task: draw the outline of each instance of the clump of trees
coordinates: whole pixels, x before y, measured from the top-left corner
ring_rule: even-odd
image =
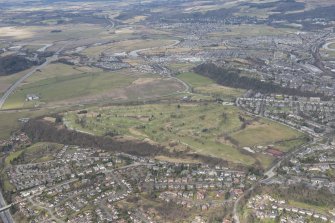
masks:
[[[123,141],[115,139],[108,134],[105,134],[108,136],[97,136],[89,135],[84,133],[78,132],[64,128],[60,128],[57,125],[46,122],[41,119],[33,119],[24,125],[22,130],[35,142],[45,141],[49,142],[53,142],[71,145],[76,145],[86,147],[91,147],[100,148],[111,151],[119,152],[123,152],[134,155],[141,156],[152,156],[160,154],[161,155],[167,154],[167,150],[163,147],[157,145],[153,145],[149,143],[140,141]]]
[[[194,71],[199,74],[207,77],[213,80],[219,84],[222,85],[231,87],[244,89],[251,90],[262,93],[270,93],[285,94],[299,96],[309,97],[313,97],[317,96],[321,97],[324,96],[318,93],[301,91],[298,89],[283,87],[279,85],[269,82],[264,82],[258,79],[251,77],[244,76],[240,75],[240,71],[236,69],[230,68],[225,68],[219,67],[212,63],[204,63],[194,68]]]
[[[0,57],[0,76],[4,76],[13,74],[27,69],[33,66],[38,65],[38,62],[34,62],[27,59],[23,56],[11,55],[7,55],[9,56]]]

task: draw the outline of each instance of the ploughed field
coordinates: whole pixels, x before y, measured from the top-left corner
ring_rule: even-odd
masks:
[[[100,135],[121,136],[129,139],[134,138],[144,140],[153,143],[163,145],[173,151],[184,151],[189,150],[192,152],[218,157],[231,162],[246,165],[258,164],[265,168],[271,165],[275,158],[265,151],[270,147],[282,152],[286,152],[304,143],[305,139],[303,134],[283,125],[267,120],[250,116],[237,108],[232,106],[225,106],[215,103],[185,103],[181,104],[153,104],[133,106],[115,106],[100,108],[91,108],[87,110],[68,112],[64,114],[64,122],[69,128],[96,135]]]

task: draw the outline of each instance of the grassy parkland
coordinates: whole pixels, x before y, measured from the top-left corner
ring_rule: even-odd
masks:
[[[68,127],[81,131],[96,135],[122,136],[128,139],[134,138],[165,146],[172,151],[189,151],[197,153],[221,158],[232,162],[249,166],[250,165],[258,164],[265,168],[271,165],[275,158],[265,152],[269,145],[283,152],[286,152],[306,142],[303,134],[281,124],[260,118],[256,118],[248,115],[234,106],[225,106],[215,103],[189,103],[175,104],[177,103],[163,104],[153,104],[130,106],[112,106],[100,108],[92,108],[82,111],[75,111],[64,113],[64,121]],[[252,149],[248,151],[245,147]]]

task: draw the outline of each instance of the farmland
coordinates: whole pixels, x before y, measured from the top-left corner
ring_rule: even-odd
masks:
[[[219,85],[214,83],[212,80],[208,78],[192,72],[185,72],[187,73],[182,73],[179,75],[177,77],[189,84],[191,86],[194,93],[217,97],[228,100],[233,100],[243,95],[244,91],[244,90],[236,88],[232,88]]]
[[[83,54],[90,56],[97,56],[102,53],[119,53],[142,49],[147,48],[152,48],[159,47],[171,44],[174,42],[170,40],[158,39],[160,40],[156,40],[152,39],[154,40],[126,40],[118,42],[100,46],[95,46],[88,48],[84,51],[83,50]]]
[[[85,67],[81,68],[74,68],[67,65],[52,64],[26,81],[6,102],[4,106],[5,109],[22,108],[26,108],[40,106],[50,103],[65,103],[77,101],[90,101],[105,98],[112,100],[123,100],[143,98],[157,97],[175,93],[179,91],[183,91],[184,87],[179,83],[171,79],[158,77],[150,74],[146,74],[136,75],[128,70],[116,72],[106,72],[98,69]],[[35,94],[39,96],[41,100],[32,102],[25,100],[27,94]],[[152,86],[150,89],[148,86]]]

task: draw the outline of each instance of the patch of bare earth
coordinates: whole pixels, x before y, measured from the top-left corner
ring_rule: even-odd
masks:
[[[133,97],[142,98],[153,98],[157,97],[164,96],[175,93],[184,91],[185,90],[185,86],[178,82],[172,79],[152,78],[139,78],[139,79],[135,81],[129,86],[126,89],[127,94],[129,98],[135,98]]]

